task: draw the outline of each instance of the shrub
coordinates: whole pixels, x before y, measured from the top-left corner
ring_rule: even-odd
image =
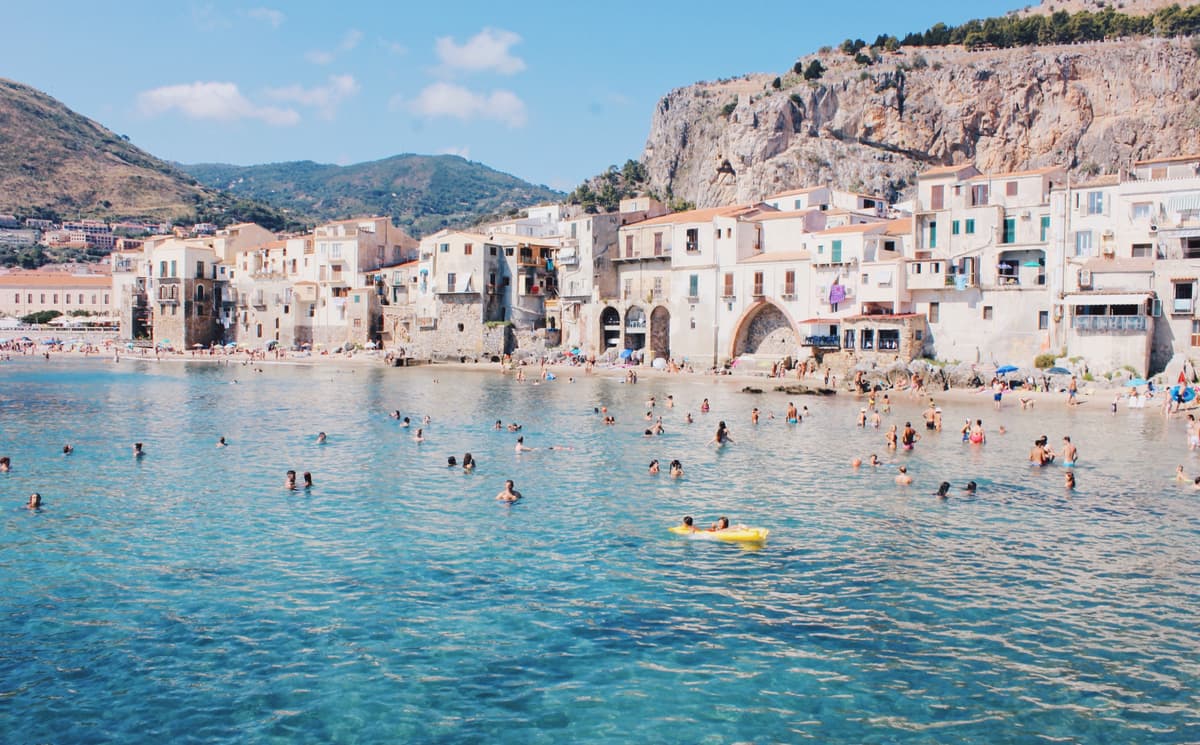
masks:
[[[771,83],[771,87],[777,90],[782,88],[782,82],[781,77],[776,76]]]
[[[729,118],[735,110],[737,105],[737,101],[733,101],[726,104],[720,111],[720,116]]]
[[[1055,353],[1049,352],[1048,353],[1040,354],[1035,357],[1034,366],[1038,369],[1047,369],[1054,366],[1057,356]]]
[[[815,80],[821,78],[826,69],[822,64],[819,59],[813,59],[803,71],[803,78],[806,80]]]
[[[62,315],[61,311],[53,310],[45,310],[26,315],[20,319],[23,323],[30,324],[43,324],[48,323],[53,319]]]

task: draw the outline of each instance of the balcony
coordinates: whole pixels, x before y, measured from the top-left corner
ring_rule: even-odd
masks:
[[[805,337],[802,346],[807,346],[822,349],[831,349],[835,350],[840,349],[840,343],[838,335],[811,335]]]
[[[794,284],[784,284],[780,289],[780,297],[785,300],[794,300],[796,297],[796,289]]]
[[[700,249],[697,241],[688,241],[685,246],[686,253],[697,253]]]
[[[1145,333],[1148,327],[1147,317],[1142,315],[1132,316],[1077,315],[1072,318],[1072,327],[1075,331],[1085,333]]]

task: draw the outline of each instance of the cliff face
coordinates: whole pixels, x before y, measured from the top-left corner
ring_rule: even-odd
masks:
[[[839,51],[817,55],[827,70],[819,80],[807,81],[789,71],[778,90],[772,88],[773,75],[753,75],[731,81],[701,83],[672,91],[657,104],[643,157],[652,190],[693,201],[700,207],[752,201],[785,189],[830,182],[836,187],[902,195],[915,183],[915,173],[935,165],[972,161],[984,172],[1002,172],[1062,163],[1079,171],[1114,171],[1138,159],[1200,151],[1200,64],[1189,40],[1140,39],[1090,44],[969,52],[957,47],[904,49],[883,55],[876,64],[863,68]]]

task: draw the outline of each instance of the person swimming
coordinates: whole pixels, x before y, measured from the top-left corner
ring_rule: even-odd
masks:
[[[304,489],[308,490],[313,488],[313,478],[311,472],[306,471],[303,475]]]
[[[943,481],[939,486],[937,491],[934,496],[936,496],[942,499],[947,499],[949,495],[949,491],[951,486],[949,482]]]
[[[447,468],[453,468],[458,466],[457,458],[452,455],[447,458]]]
[[[227,447],[228,444],[224,436],[220,436],[216,444],[216,448],[222,448]]]
[[[1076,487],[1076,479],[1075,475],[1073,471],[1066,471],[1064,481],[1064,485],[1067,490],[1074,490]]]
[[[410,417],[406,416],[401,420],[401,426],[405,428],[410,427],[411,423]]]
[[[669,468],[669,475],[674,478],[681,478],[684,474],[683,468],[681,462],[677,458],[671,461]]]
[[[728,518],[722,515],[715,524],[709,528],[709,532],[718,532],[728,530],[730,526]]]
[[[685,423],[689,424],[694,423],[694,419],[689,411],[685,416]]]
[[[418,428],[413,438],[414,442],[421,443],[425,441],[425,439],[423,436],[423,428]]]
[[[659,461],[656,459],[650,460],[648,471],[649,474],[658,474],[660,471]]]
[[[682,527],[686,529],[690,532],[698,532],[698,529],[694,525],[694,519],[690,516],[685,516],[682,521]]]
[[[6,473],[11,471],[11,461],[9,456],[0,456],[0,473]]]
[[[36,493],[32,493],[26,505],[27,509],[40,510],[42,503],[42,498],[40,494],[35,492]]]
[[[73,454],[73,448],[70,444],[66,444],[63,447],[62,452],[63,456]]]
[[[476,466],[476,462],[471,453],[469,452],[464,454],[462,461],[462,467],[465,472],[472,472]]]
[[[325,444],[327,440],[327,435],[324,431],[318,433],[316,441],[317,444]]]
[[[1178,482],[1187,482],[1191,479],[1185,474],[1184,470],[1184,466],[1181,464],[1177,466],[1175,474],[1175,480]]]
[[[895,478],[895,483],[898,485],[910,485],[913,481],[912,477],[908,474],[906,466],[902,465],[898,468],[899,473]]]
[[[143,447],[143,443],[139,442],[135,442],[133,449],[133,456],[136,458],[140,458],[144,457],[145,453]]]
[[[706,413],[710,411],[710,406],[708,398],[704,398],[700,407],[700,411],[703,413]]]
[[[524,452],[530,452],[534,450],[534,448],[524,445],[524,436],[518,436],[514,449],[517,454]]]
[[[498,431],[503,429],[503,427],[502,420],[496,420],[495,425],[494,423],[493,429]]]
[[[733,442],[726,425],[725,421],[721,420],[718,425],[716,432],[709,444],[716,444],[720,447]]]
[[[287,470],[285,478],[285,482],[284,489],[291,491],[295,491],[297,488],[297,475],[295,470]]]
[[[396,419],[400,419],[400,412],[397,410],[393,410],[390,415],[391,418]]]
[[[498,501],[511,503],[517,501],[522,498],[521,492],[514,490],[514,481],[510,479],[505,482],[504,489],[494,498]]]
[[[975,495],[977,491],[977,485],[974,480],[970,480],[963,488],[964,492],[969,495]]]

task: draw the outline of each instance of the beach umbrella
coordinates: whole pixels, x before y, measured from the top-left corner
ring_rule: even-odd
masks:
[[[1048,369],[1047,372],[1048,374],[1057,375],[1069,375],[1073,373],[1065,368],[1056,366]]]
[[[632,350],[627,348],[621,350],[619,354],[619,359],[629,359],[632,355]]]
[[[1011,365],[1006,365],[997,368],[996,373],[999,375],[1003,375],[1011,373],[1018,371],[1018,367]]]
[[[1143,378],[1133,378],[1125,383],[1125,386],[1130,387],[1137,387],[1147,385],[1147,380]]]

